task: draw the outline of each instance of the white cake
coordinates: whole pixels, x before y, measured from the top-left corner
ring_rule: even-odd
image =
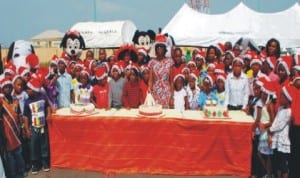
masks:
[[[72,113],[80,114],[87,113],[91,113],[95,111],[95,107],[94,104],[90,103],[86,104],[72,104],[70,105],[70,109]]]
[[[227,118],[229,117],[228,114],[227,108],[224,106],[220,106],[216,104],[218,103],[214,100],[207,100],[206,103],[204,110],[204,114],[206,118]]]
[[[154,105],[148,105],[142,104],[144,105],[140,105],[139,108],[139,113],[140,115],[149,116],[156,116],[156,115],[158,116],[162,114],[163,112],[162,107],[163,106],[158,104]]]

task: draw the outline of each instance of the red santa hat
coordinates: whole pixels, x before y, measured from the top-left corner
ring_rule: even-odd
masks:
[[[209,74],[204,77],[204,81],[208,81],[211,85],[212,87],[215,83],[215,76],[213,75]]]
[[[239,57],[235,57],[233,60],[232,65],[236,62],[238,62],[242,63],[243,66],[244,64],[244,63],[243,59]]]
[[[82,74],[86,74],[89,78],[90,76],[90,72],[87,68],[83,68],[85,69],[81,70],[80,74],[81,73]]]
[[[60,57],[61,58],[65,59],[66,61],[68,58],[68,56],[66,52],[64,51],[63,51]]]
[[[108,62],[103,62],[102,64],[105,68],[107,73],[108,72],[110,71],[110,66]]]
[[[67,63],[66,59],[61,57],[62,58],[58,58],[57,60],[57,64],[60,64],[58,63],[63,62],[67,68],[68,64],[68,61]]]
[[[280,59],[277,67],[277,71],[280,64],[283,66],[286,71],[288,75],[290,75],[290,71],[292,64],[292,57],[290,56],[281,56],[281,61]]]
[[[50,75],[50,71],[48,67],[40,67],[32,76],[33,78],[37,78],[40,82],[42,84],[44,84],[46,80]]]
[[[91,71],[92,69],[93,62],[94,63],[98,62],[97,61],[93,59],[91,60],[86,61],[86,64],[89,70]]]
[[[30,73],[30,71],[27,67],[21,66],[20,66],[18,70],[18,74],[23,77],[28,73]]]
[[[274,95],[275,97],[275,89],[274,87],[275,83],[271,81],[270,80],[269,78],[265,77],[259,77],[261,78],[257,78],[259,79],[254,82],[259,86],[260,86],[261,91],[269,95]]]
[[[1,88],[2,88],[7,85],[12,85],[12,81],[6,78],[3,78],[0,82],[0,84]]]
[[[143,72],[148,70],[149,71],[150,70],[148,66],[146,65],[142,65],[141,68],[141,73],[143,73]]]
[[[203,60],[204,64],[206,62],[205,59],[205,53],[203,54],[202,50],[201,52],[195,55],[195,60]]]
[[[296,71],[300,71],[300,65],[296,65],[292,67],[294,68],[292,69],[298,70]]]
[[[32,53],[33,54],[29,54],[26,58],[26,63],[31,67],[29,68],[33,69],[39,68],[39,60],[38,56]]]
[[[154,46],[158,45],[159,44],[165,45],[167,48],[167,38],[164,34],[158,33],[155,38],[155,45]]]
[[[294,93],[296,92],[295,89],[295,87],[286,85],[282,87],[282,92],[289,101],[292,102]]]
[[[216,46],[216,48],[221,52],[219,53],[223,54],[225,50],[225,45],[221,43],[218,43]]]
[[[300,74],[296,74],[298,75],[294,76],[293,81],[294,84],[296,81],[296,80],[300,80]]]
[[[194,48],[193,51],[193,53],[198,54],[200,53],[200,49],[196,48]]]
[[[251,67],[253,64],[259,64],[261,67],[262,63],[262,60],[260,56],[256,54],[254,56],[253,54],[250,64]]]
[[[196,83],[198,80],[198,76],[199,76],[197,72],[195,71],[194,71],[190,73],[190,76],[195,79]]]
[[[27,84],[27,87],[31,89],[36,92],[40,92],[41,90],[42,85],[39,79],[37,78],[32,77]]]
[[[228,54],[232,56],[232,58],[235,58],[235,55],[233,51],[232,50],[228,50],[224,53],[227,54]]]
[[[183,67],[181,71],[181,73],[184,73],[186,70],[189,74],[190,73],[190,69],[187,67]]]
[[[10,75],[15,75],[16,71],[16,67],[12,62],[8,62],[8,64],[7,62],[4,68],[4,74],[7,73],[12,74]]]
[[[178,72],[180,71],[176,72],[175,72],[173,80],[174,82],[180,77],[182,77],[184,80],[185,76],[181,73],[183,72]]]
[[[121,61],[119,61],[114,64],[113,65],[111,69],[111,73],[115,68],[117,70],[120,75],[123,71],[123,63],[122,65]]]
[[[227,75],[224,73],[219,73],[216,78],[216,80],[222,80],[224,83],[226,81]]]
[[[271,67],[269,68],[275,69],[275,67],[277,60],[275,57],[268,57],[265,59],[266,63]]]
[[[50,62],[50,65],[55,64],[53,65],[57,65],[58,56],[57,55],[53,55]]]
[[[74,68],[76,69],[80,69],[80,70],[84,69],[84,64],[81,62],[75,62]]]
[[[18,75],[15,75],[12,80],[12,84],[16,83],[15,82],[18,78],[22,79],[22,76]]]
[[[224,74],[225,73],[224,69],[225,67],[223,63],[218,63],[220,64],[217,64],[215,68],[214,73],[220,74]]]
[[[130,66],[130,68],[137,71],[138,72],[140,72],[139,65],[138,67],[137,63],[131,63]]]
[[[247,50],[247,52],[246,50],[242,56],[243,59],[247,59],[251,60],[254,55],[256,55],[256,52],[251,50]]]
[[[101,80],[105,78],[106,76],[107,78],[107,73],[105,68],[103,67],[99,67],[101,68],[97,68],[95,75],[95,76],[97,80]]]
[[[191,60],[186,64],[188,65],[192,65],[196,67],[196,65],[195,61]]]
[[[269,95],[274,95],[275,93],[275,89],[274,85],[275,86],[274,82],[266,80],[264,80],[264,83],[262,87],[261,86],[261,91],[262,91]],[[266,77],[261,77],[264,78]]]
[[[215,69],[216,68],[216,64],[214,63],[209,63],[207,66],[207,68],[214,68]]]
[[[140,53],[144,55],[145,56],[147,56],[147,50],[144,48],[138,48],[138,53]]]

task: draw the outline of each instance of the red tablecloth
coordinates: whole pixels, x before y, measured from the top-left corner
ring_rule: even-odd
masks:
[[[187,175],[233,175],[246,176],[250,175],[251,149],[251,123],[242,123],[219,121],[201,121],[174,119],[124,118],[116,117],[78,117],[74,116],[70,117],[54,115],[49,122],[49,128],[51,155],[51,166],[54,167],[99,171],[106,174],[115,173],[135,173],[158,174]]]

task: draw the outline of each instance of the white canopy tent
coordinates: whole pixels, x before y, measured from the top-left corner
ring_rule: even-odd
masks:
[[[132,39],[135,32],[137,28],[136,27],[133,22],[129,21],[113,21],[111,22],[80,22],[76,24],[71,27],[71,30],[75,30],[79,31],[83,38],[85,42],[86,48],[100,48],[119,47],[124,44],[128,43],[132,43]]]
[[[279,40],[282,47],[300,47],[300,7],[298,3],[283,11],[274,13],[262,13],[254,11],[241,2],[241,3],[228,12],[223,14],[218,14],[214,15],[201,13],[194,10],[186,4],[184,4],[174,17],[169,22],[163,30],[164,33],[168,33],[173,36],[177,45],[206,46],[212,45],[221,42],[230,41],[234,44],[240,37],[250,38],[259,45],[265,45],[270,38],[275,38]]]

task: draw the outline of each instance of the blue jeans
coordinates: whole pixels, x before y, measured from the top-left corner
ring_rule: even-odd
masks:
[[[49,143],[48,132],[48,128],[45,126],[43,129],[39,128],[30,127],[31,132],[30,145],[30,151],[31,159],[33,162],[33,164],[37,162],[42,162],[43,164],[43,166],[49,166]],[[35,164],[34,166],[36,166]]]
[[[24,175],[23,174],[25,171],[25,163],[22,154],[22,148],[20,145],[18,148],[12,151],[8,151],[6,155],[7,155],[7,175],[10,176],[16,176],[18,174]]]

